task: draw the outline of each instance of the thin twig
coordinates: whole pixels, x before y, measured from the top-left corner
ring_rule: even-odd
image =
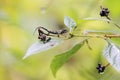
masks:
[[[118,24],[114,23],[113,23],[116,27],[120,29],[120,26]]]
[[[120,35],[112,35],[114,34],[110,35],[112,34],[108,35],[75,35],[75,34],[72,36],[77,37],[89,37],[93,38],[91,37],[102,38],[120,38]]]
[[[110,38],[120,38],[120,35],[106,35],[103,37]]]
[[[104,66],[107,67],[111,64],[109,62],[107,65]]]

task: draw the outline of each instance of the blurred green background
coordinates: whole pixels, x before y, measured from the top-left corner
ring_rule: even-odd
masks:
[[[59,46],[51,50],[46,51],[41,54],[37,54],[30,57],[24,60],[22,60],[22,58],[25,54],[29,46],[33,43],[37,41],[37,36],[32,34],[34,31],[36,27],[40,26],[40,25],[52,30],[56,30],[65,27],[64,22],[64,16],[69,16],[73,18],[78,24],[78,32],[80,32],[84,30],[113,30],[116,32],[120,32],[114,25],[101,21],[92,21],[82,22],[81,19],[89,17],[98,18],[100,18],[99,13],[100,9],[100,5],[104,5],[102,6],[107,7],[110,9],[110,16],[115,23],[120,23],[120,5],[119,7],[120,1],[118,0],[0,0],[0,80],[120,80],[120,73],[119,73],[111,66],[110,66],[106,69],[104,74],[101,75],[97,73],[96,67],[98,63],[102,63],[104,65],[108,63],[104,57],[102,56],[102,52],[106,45],[107,45],[105,41],[101,39],[93,38],[89,40],[90,46],[91,46],[93,50],[89,50],[87,46],[86,45],[79,50],[79,52],[72,57],[58,72],[56,78],[54,78],[49,67],[50,63],[54,56],[69,49],[71,45],[75,43],[75,40],[70,40],[65,42]],[[120,44],[120,39],[113,39],[114,43]]]

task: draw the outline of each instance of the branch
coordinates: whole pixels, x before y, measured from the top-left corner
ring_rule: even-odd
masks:
[[[74,37],[86,37],[95,38],[93,37],[100,38],[120,38],[120,35],[116,35],[112,34],[108,35],[104,34],[106,35],[79,35],[73,34]]]

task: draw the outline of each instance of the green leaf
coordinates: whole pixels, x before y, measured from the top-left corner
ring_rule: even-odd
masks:
[[[113,67],[119,72],[120,72],[120,48],[113,43],[109,41],[108,42],[108,46],[104,49],[103,54],[104,56]]]
[[[48,50],[55,47],[55,46],[59,46],[57,45],[61,44],[62,40],[58,39],[51,39],[49,42],[45,43],[44,43],[40,41],[33,44],[29,47],[24,57],[22,58],[25,59],[31,55],[43,52],[44,51]]]
[[[75,21],[71,18],[67,16],[65,16],[64,19],[64,23],[70,30],[71,33],[73,29],[77,26]]]
[[[73,56],[83,45],[83,42],[76,44],[75,45],[73,48],[66,52],[55,56],[51,63],[50,67],[51,67],[52,72],[55,78],[56,76],[56,74],[59,69]]]

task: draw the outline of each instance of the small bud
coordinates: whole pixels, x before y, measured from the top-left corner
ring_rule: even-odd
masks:
[[[102,73],[103,73],[106,67],[101,65],[102,64],[97,64],[99,65],[95,68],[99,71],[97,72],[101,74]]]
[[[100,11],[100,15],[101,17],[105,17],[110,20],[109,15],[110,12],[108,8],[100,8],[103,10]]]
[[[102,12],[101,10],[100,15],[101,17],[108,16],[110,12],[108,9],[109,8],[102,8]]]
[[[46,35],[42,34],[40,37],[41,41],[46,41]]]
[[[48,42],[51,40],[51,37],[47,37],[49,38],[45,41]]]

